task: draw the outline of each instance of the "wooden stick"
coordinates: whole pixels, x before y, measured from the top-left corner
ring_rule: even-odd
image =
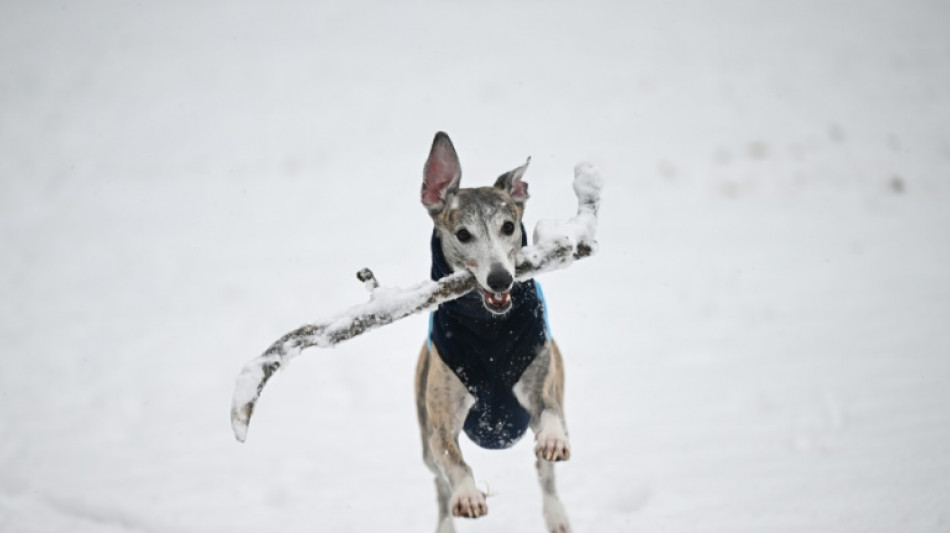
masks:
[[[356,274],[372,295],[370,301],[356,306],[330,319],[303,326],[286,334],[272,344],[264,353],[248,362],[238,376],[232,400],[231,417],[232,428],[238,441],[245,442],[249,422],[264,386],[275,372],[303,350],[313,346],[329,347],[407,316],[431,309],[444,302],[455,299],[476,289],[476,281],[468,271],[458,272],[437,281],[426,281],[414,287],[404,289],[380,287],[370,269],[364,269]],[[595,168],[583,162],[575,167],[574,189],[579,201],[578,215],[564,222],[541,222],[535,229],[535,245],[523,248],[516,266],[516,278],[520,281],[530,279],[544,272],[568,267],[574,260],[588,257],[596,252],[597,244],[594,239],[600,198],[601,181]]]

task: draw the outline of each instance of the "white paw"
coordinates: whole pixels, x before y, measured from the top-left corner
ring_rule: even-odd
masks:
[[[469,518],[478,518],[488,513],[488,508],[484,494],[475,488],[473,484],[465,484],[470,486],[459,487],[453,494],[450,500],[450,508],[453,516]]]
[[[571,533],[572,531],[564,508],[560,501],[555,497],[545,497],[543,503],[543,515],[548,533]]]
[[[541,431],[536,436],[536,442],[535,451],[538,458],[548,461],[564,461],[569,459],[571,454],[570,445],[566,436],[561,432],[555,432]]]

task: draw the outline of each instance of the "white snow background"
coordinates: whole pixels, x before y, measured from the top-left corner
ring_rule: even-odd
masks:
[[[950,532],[950,6],[945,2],[496,2],[5,2],[0,13],[0,532],[415,532],[435,529],[434,486],[422,462],[413,404],[412,377],[427,318],[419,314],[328,350],[311,348],[268,383],[243,446],[234,440],[227,415],[237,371],[279,336],[305,322],[339,312],[368,297],[353,273],[369,265],[383,285],[412,285],[428,277],[430,221],[419,202],[421,169],[435,130],[450,132],[463,162],[463,186],[484,185],[532,155],[527,223],[573,215],[572,168],[579,159],[597,163],[606,179],[597,256],[543,277],[554,334],[565,353],[573,459],[557,469],[560,490],[577,532]],[[494,491],[487,518],[458,522],[460,532],[543,530],[530,436],[509,451],[487,452],[462,444],[477,480]]]

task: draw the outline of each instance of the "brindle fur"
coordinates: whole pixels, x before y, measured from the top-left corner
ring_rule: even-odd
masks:
[[[461,174],[454,148],[446,135],[441,133],[436,135],[426,168],[422,198],[440,235],[444,254],[454,269],[470,269],[482,289],[487,290],[484,273],[493,265],[504,264],[512,273],[521,242],[520,224],[528,189],[519,179],[525,168],[521,167],[501,176],[493,187],[458,189],[458,181]],[[477,518],[486,515],[488,510],[484,494],[476,488],[471,469],[462,456],[458,439],[466,417],[475,400],[457,376],[442,360],[435,346],[426,343],[420,352],[415,379],[415,392],[424,461],[435,477],[438,507],[437,533],[454,533],[453,517]],[[514,386],[514,392],[519,402],[530,413],[530,426],[535,434],[536,465],[542,492],[544,516],[548,532],[568,533],[571,529],[565,512],[556,492],[553,463],[569,459],[571,454],[564,417],[564,367],[560,351],[554,341],[548,341]],[[478,248],[461,244],[452,238],[461,223],[484,243]],[[512,236],[499,237],[492,231],[506,218],[515,220],[517,229]],[[454,182],[447,173],[441,181],[428,175],[430,167],[456,171]],[[444,190],[426,192],[430,182],[443,184]]]

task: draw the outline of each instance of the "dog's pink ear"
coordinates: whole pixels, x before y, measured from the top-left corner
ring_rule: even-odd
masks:
[[[458,190],[461,176],[460,164],[454,147],[448,135],[441,131],[436,134],[427,160],[424,167],[424,178],[421,195],[422,203],[431,214],[437,214],[444,209],[447,197]]]
[[[516,203],[520,204],[524,204],[529,197],[528,190],[528,184],[521,180],[531,160],[529,156],[525,164],[498,177],[494,186],[507,192]]]

